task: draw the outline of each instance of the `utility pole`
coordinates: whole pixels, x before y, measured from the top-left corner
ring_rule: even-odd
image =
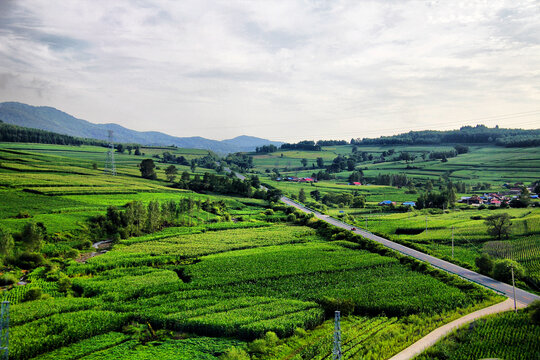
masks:
[[[516,298],[515,289],[514,272],[513,266],[511,266],[512,279],[513,289],[514,307],[516,315],[517,313],[517,309]]]
[[[0,359],[4,360],[8,360],[9,354],[9,348],[8,350],[9,344],[9,301],[4,301],[1,303],[0,318]]]
[[[108,139],[109,141],[107,154],[105,166],[104,173],[109,175],[116,176],[116,170],[114,156],[114,151],[113,134],[113,130],[108,130]]]
[[[427,214],[425,217],[425,231],[427,234],[428,227],[428,223]]]
[[[368,229],[368,220],[366,216],[365,218],[365,225],[367,231]]]
[[[454,258],[454,226],[452,226],[452,258]]]
[[[334,360],[341,360],[342,358],[341,345],[341,337],[340,316],[340,311],[335,311],[335,321],[334,338],[333,359]]]

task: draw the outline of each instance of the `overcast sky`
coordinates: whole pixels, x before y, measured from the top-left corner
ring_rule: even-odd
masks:
[[[370,137],[420,129],[446,129],[481,123],[507,127],[540,128],[540,2],[512,0],[422,1],[361,1],[287,0],[283,1],[125,0],[0,0],[0,101],[14,101],[55,107],[77,117],[96,123],[114,122],[136,130],[158,130],[177,136],[202,136],[219,140],[244,134],[284,141],[315,139]]]

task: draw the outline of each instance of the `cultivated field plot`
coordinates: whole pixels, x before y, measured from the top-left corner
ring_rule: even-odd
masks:
[[[308,227],[285,225],[265,225],[258,227],[245,223],[246,228],[220,229],[190,234],[183,228],[171,228],[157,234],[126,240],[113,251],[89,260],[86,264],[73,264],[67,271],[73,276],[73,288],[80,297],[36,301],[13,306],[12,359],[26,359],[45,353],[42,358],[71,359],[74,353],[80,358],[111,358],[126,353],[142,359],[146,356],[166,356],[179,349],[204,354],[207,349],[216,349],[213,354],[246,340],[262,337],[267,331],[274,331],[280,338],[292,335],[296,328],[310,329],[324,322],[325,316],[324,302],[330,298],[349,299],[354,304],[355,312],[366,315],[349,320],[354,324],[345,339],[352,358],[358,358],[375,349],[365,342],[367,336],[375,336],[384,328],[381,339],[399,331],[405,334],[393,340],[387,354],[398,351],[424,332],[416,324],[446,322],[449,314],[457,314],[493,302],[487,296],[477,292],[473,295],[402,265],[395,259],[355,249],[355,244],[342,241],[328,242]],[[239,340],[223,340],[202,337],[176,341],[168,340],[158,346],[131,353],[133,341],[117,332],[132,321],[151,324],[153,328],[194,333],[203,336],[229,336]],[[135,263],[131,258],[134,254],[153,258],[155,262]],[[119,266],[105,266],[112,260]],[[208,350],[204,358],[214,359]]]
[[[532,323],[527,314],[521,311],[517,314],[510,312],[475,321],[472,325],[467,325],[450,335],[416,358],[418,360],[455,360],[478,359],[496,358],[509,360],[536,359],[540,356],[540,327]]]
[[[73,230],[78,228],[91,217],[97,215],[111,205],[122,206],[131,201],[141,200],[145,203],[154,200],[180,199],[190,192],[169,187],[170,183],[166,182],[163,168],[157,170],[158,181],[142,180],[138,165],[144,157],[125,154],[115,154],[118,176],[108,176],[103,173],[106,149],[93,146],[63,146],[57,145],[0,143],[0,195],[3,200],[0,204],[0,223],[13,231],[20,231],[29,215],[33,221],[44,223],[50,233]],[[197,157],[204,156],[208,152],[185,149],[174,149],[177,153]],[[177,166],[179,173],[190,168],[186,166]],[[208,196],[200,195],[196,199],[206,199]],[[214,172],[209,169],[201,169],[206,172]],[[21,212],[26,215],[21,219]],[[164,150],[151,148],[156,151]]]
[[[540,156],[537,148],[508,148],[487,145],[479,146],[469,146],[469,153],[458,155],[443,163],[439,160],[428,160],[421,157],[433,152],[453,150],[453,146],[358,146],[357,151],[372,154],[375,160],[357,163],[355,168],[363,170],[365,176],[372,177],[382,174],[395,174],[406,173],[408,177],[413,178],[435,180],[448,173],[450,180],[470,183],[485,182],[501,185],[507,182],[524,182],[529,183],[540,178]],[[342,146],[323,147],[322,151],[279,151],[269,154],[254,154],[254,165],[263,172],[267,169],[279,168],[283,175],[296,176],[309,176],[313,173],[322,170],[312,167],[318,157],[324,158],[324,166],[330,165],[333,159],[339,155],[351,155],[353,146],[346,145]],[[380,163],[374,163],[382,153],[393,149],[395,156],[402,152],[406,152],[416,157],[414,161],[388,161]],[[338,182],[345,181],[350,174],[350,170],[335,174]],[[302,158],[309,160],[305,169],[301,162]]]

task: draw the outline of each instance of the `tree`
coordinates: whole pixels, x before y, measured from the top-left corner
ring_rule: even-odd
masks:
[[[124,153],[125,149],[123,145],[124,144],[119,144],[116,146],[117,152],[122,153]]]
[[[351,207],[356,208],[364,208],[365,206],[365,197],[363,196],[355,196],[352,203]]]
[[[475,263],[478,268],[480,273],[486,275],[490,276],[493,270],[494,263],[492,258],[489,255],[485,254],[481,254],[483,255],[475,259]]]
[[[195,159],[192,159],[190,165],[191,171],[194,172],[195,172],[197,165],[197,163]]]
[[[134,155],[139,156],[141,155],[140,146],[136,146],[135,149]]]
[[[12,235],[4,228],[0,226],[0,255],[4,257],[11,255],[14,247],[14,241]]]
[[[267,197],[266,199],[271,202],[275,202],[279,201],[282,195],[282,191],[278,189],[271,189],[267,191]]]
[[[316,160],[317,166],[319,168],[324,168],[324,161],[322,157],[318,157]]]
[[[497,280],[508,283],[512,282],[512,267],[514,270],[514,279],[522,279],[525,274],[525,270],[522,265],[513,260],[509,259],[503,259],[501,260],[497,260],[494,265],[493,270],[493,277]]]
[[[151,233],[159,229],[159,228],[161,224],[161,215],[159,203],[158,201],[150,201],[148,205],[147,218],[147,231]]]
[[[306,196],[305,192],[303,188],[301,188],[298,195],[298,200],[302,203],[304,203],[306,200]]]
[[[508,238],[510,234],[510,230],[512,225],[510,215],[506,213],[498,214],[488,216],[485,221],[485,225],[489,228],[487,230],[488,234],[494,237],[499,240],[504,237]]]
[[[526,186],[521,188],[521,193],[519,197],[510,201],[509,205],[514,208],[524,208],[529,206],[530,202],[530,193]]]
[[[255,189],[259,189],[261,185],[261,183],[259,177],[257,175],[253,175],[250,180],[251,184],[251,186],[255,188]]]
[[[33,222],[28,222],[30,223],[25,224],[21,233],[21,238],[23,243],[28,251],[32,252],[41,250],[43,240],[44,236],[43,231],[37,224]]]
[[[165,169],[165,173],[168,181],[172,183],[175,179],[178,172],[178,170],[174,165],[170,165]]]
[[[152,159],[144,159],[139,165],[139,170],[140,168],[141,175],[143,178],[155,180],[157,177],[157,175],[154,170],[156,166],[155,165]]]
[[[540,181],[537,181],[535,186],[534,189],[534,193],[540,195]]]
[[[307,159],[303,158],[301,161],[303,167],[307,167],[308,161]]]
[[[310,192],[310,196],[317,201],[320,201],[321,197],[321,194],[319,190],[314,190]]]

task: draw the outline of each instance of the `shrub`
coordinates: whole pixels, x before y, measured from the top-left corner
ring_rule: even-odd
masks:
[[[483,254],[482,256],[475,259],[475,264],[478,268],[480,273],[488,276],[492,273],[494,265],[493,259],[488,255],[487,254]]]
[[[30,288],[24,296],[23,298],[23,302],[29,301],[36,300],[40,299],[42,296],[42,290],[39,288]]]
[[[522,265],[513,260],[507,259],[497,260],[494,265],[493,270],[493,277],[497,280],[509,283],[512,281],[511,268],[513,267],[514,271],[514,275],[515,279],[520,279],[524,277],[525,271]]]
[[[21,211],[14,217],[18,219],[30,218],[32,217],[31,214],[26,211]]]
[[[537,300],[533,302],[527,307],[527,313],[528,311],[531,321],[532,321],[536,324],[540,325],[540,300]]]
[[[266,341],[263,339],[257,339],[250,343],[249,346],[249,351],[253,353],[263,354],[267,352],[267,348]]]
[[[329,297],[325,297],[319,301],[324,310],[327,317],[333,317],[336,310],[340,312],[342,316],[347,316],[353,314],[355,307],[355,302],[351,299],[338,299]]]
[[[295,328],[294,332],[294,336],[296,336],[302,338],[306,336],[307,336],[307,331],[302,328]]]
[[[78,257],[79,255],[79,251],[76,249],[68,249],[70,250],[66,251],[65,256],[67,258],[74,259]]]
[[[21,254],[15,259],[15,265],[21,268],[22,269],[32,269],[42,265],[45,261],[42,255],[37,253],[25,252]]]
[[[268,347],[275,347],[279,341],[279,339],[275,332],[269,331],[265,334],[265,341]]]
[[[235,347],[233,347],[228,349],[225,353],[220,356],[219,359],[224,360],[249,360],[250,358],[248,354],[243,350]]]
[[[0,286],[7,286],[12,285],[18,282],[18,281],[17,277],[13,274],[5,274],[1,276],[0,277]]]

